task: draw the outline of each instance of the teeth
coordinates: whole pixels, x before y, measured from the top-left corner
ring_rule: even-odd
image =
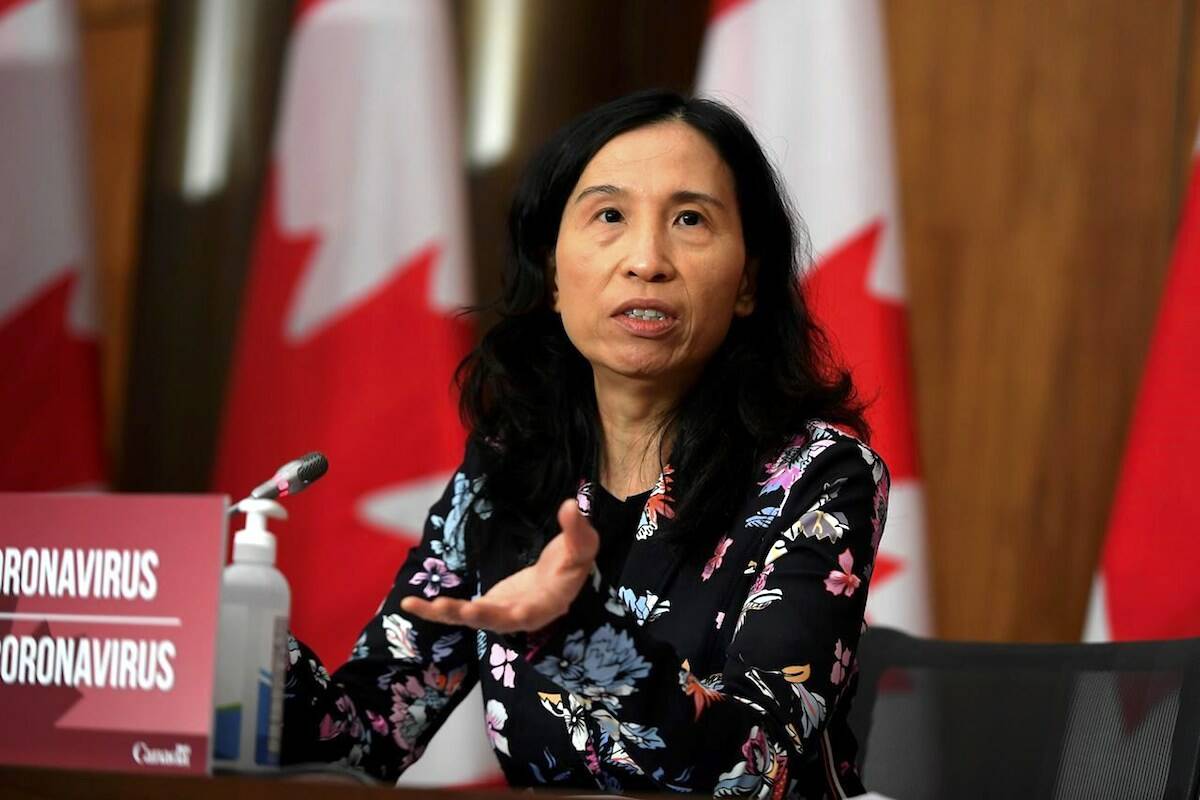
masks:
[[[666,315],[659,311],[651,309],[633,309],[624,312],[625,316],[640,319],[657,320],[662,319],[666,319]]]

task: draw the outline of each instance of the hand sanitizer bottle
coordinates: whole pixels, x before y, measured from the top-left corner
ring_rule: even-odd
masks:
[[[286,510],[272,499],[245,499],[234,507],[246,515],[245,528],[235,534],[232,563],[225,568],[222,581],[215,696],[214,767],[243,771],[263,771],[279,766],[290,593],[286,581],[275,565],[276,539],[266,526],[266,518],[287,519]]]

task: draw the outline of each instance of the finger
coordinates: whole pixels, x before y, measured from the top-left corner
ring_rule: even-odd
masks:
[[[467,601],[452,598],[440,597],[432,601],[410,596],[402,599],[400,604],[403,611],[428,621],[451,625],[462,625],[466,624],[463,620],[463,608],[468,605]]]
[[[595,559],[599,545],[599,537],[594,528],[580,510],[576,500],[568,499],[561,504],[557,517],[563,533],[568,557],[574,563],[590,563]]]
[[[464,606],[462,610],[462,619],[467,626],[477,629],[485,629],[501,633],[509,633],[524,630],[522,617],[511,603],[504,603],[491,601],[481,597]]]
[[[442,597],[431,601],[411,596],[401,599],[401,610],[430,622],[475,628],[484,628],[498,632],[507,633],[522,630],[519,614],[515,612],[510,604],[478,599],[471,601]]]

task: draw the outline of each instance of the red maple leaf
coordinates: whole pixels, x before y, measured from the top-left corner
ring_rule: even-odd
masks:
[[[77,746],[91,742],[92,733],[60,728],[55,724],[84,696],[71,685],[39,685],[32,676],[27,676],[27,680],[20,684],[0,683],[0,708],[4,708],[7,718],[21,723],[0,725],[0,752],[7,758],[20,759],[19,763],[42,763],[52,748]],[[47,623],[41,622],[31,630],[19,632],[35,639],[54,636]],[[10,614],[18,610],[18,598],[14,596],[0,597],[0,612]],[[4,618],[0,623],[0,638],[15,633],[13,621]]]
[[[904,304],[876,296],[868,288],[868,275],[883,230],[883,221],[876,220],[865,227],[820,261],[805,279],[805,288],[814,314],[828,335],[840,362],[850,370],[860,397],[870,403],[866,416],[873,433],[872,445],[884,459],[894,481],[917,477],[916,449],[913,433],[906,309]]]
[[[343,309],[313,336],[298,343],[284,340],[285,320],[316,243],[316,236],[288,237],[278,227],[276,176],[269,181],[261,231],[244,306],[242,325],[216,471],[216,489],[241,498],[283,462],[313,449],[325,451],[331,463],[329,474],[305,494],[287,499],[291,520],[275,524],[280,566],[292,586],[292,629],[326,659],[344,659],[360,629],[376,609],[413,541],[365,523],[358,506],[365,494],[451,470],[460,462],[464,437],[451,388],[452,372],[471,344],[470,325],[430,308],[428,283],[441,249],[433,242],[395,266],[386,282],[357,304]]]
[[[886,582],[904,569],[904,561],[899,558],[881,551],[876,554],[871,578],[873,585],[877,586]]]
[[[904,304],[879,297],[868,289],[868,275],[876,253],[884,223],[878,219],[866,226],[821,260],[805,278],[805,287],[813,313],[828,335],[838,360],[851,371],[859,396],[870,403],[865,416],[872,430],[872,444],[887,464],[893,481],[918,478],[908,366],[907,312]],[[881,552],[876,555],[872,584],[877,587],[902,571],[905,565],[898,557]]]
[[[0,442],[0,489],[19,491],[46,491],[102,481],[104,477],[99,372],[99,351],[96,342],[78,337],[67,330],[68,305],[79,276],[75,270],[68,270],[0,324],[0,416],[6,423],[6,435]]]

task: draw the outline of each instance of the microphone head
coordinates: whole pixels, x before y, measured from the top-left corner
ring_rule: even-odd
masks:
[[[304,484],[308,484],[322,477],[328,470],[328,461],[325,455],[317,451],[313,451],[302,456],[298,459],[299,463],[297,470],[297,475]]]
[[[280,467],[272,478],[261,484],[251,492],[251,499],[275,499],[298,493],[324,475],[328,469],[328,460],[322,453],[314,451],[288,462]]]

